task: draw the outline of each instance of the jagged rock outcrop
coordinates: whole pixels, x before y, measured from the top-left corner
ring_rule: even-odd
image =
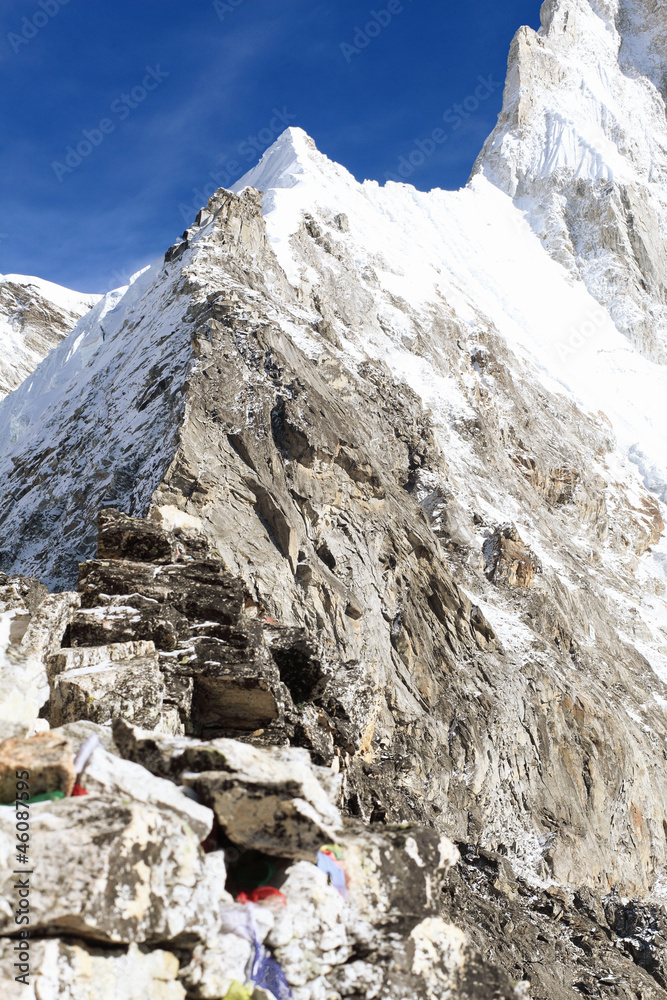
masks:
[[[205,742],[156,740],[154,734],[132,729],[120,719],[114,727],[114,738],[122,753],[158,774],[166,774],[196,792],[197,798],[213,810],[220,829],[236,844],[246,849],[296,858],[308,858],[316,854],[319,845],[335,839],[340,830],[338,810],[331,808],[330,800],[336,801],[339,783],[326,768],[314,772],[306,750],[277,748],[269,759],[254,748],[232,740]]]
[[[541,569],[539,561],[523,542],[515,526],[511,524],[506,524],[497,528],[484,543],[483,551],[486,562],[486,571],[488,578],[498,585],[512,586],[527,589],[534,585],[536,575]]]
[[[152,641],[157,649],[144,660],[127,660],[121,685],[114,666],[60,674],[57,722],[69,721],[89,703],[98,722],[122,713],[149,727],[188,725],[192,734],[300,744],[342,772],[346,808],[367,820],[429,821],[457,839],[509,850],[542,877],[646,892],[667,860],[662,804],[663,684],[633,643],[631,630],[644,629],[643,651],[659,661],[659,628],[636,622],[630,606],[660,582],[641,574],[632,538],[652,502],[629,460],[618,456],[609,424],[543,387],[490,325],[468,324],[444,301],[411,306],[373,285],[342,242],[335,258],[300,227],[290,242],[291,263],[274,255],[256,190],[217,193],[189,231],[182,255],[142,274],[106,321],[103,342],[92,329],[77,350],[94,360],[89,402],[66,393],[57,413],[36,410],[24,389],[12,398],[11,418],[26,428],[5,453],[14,456],[5,497],[5,567],[45,573],[52,585],[74,584],[73,562],[88,557],[79,575],[82,610],[73,618],[68,644]],[[292,129],[262,170],[264,184],[309,168],[323,178],[323,199],[349,197],[360,213],[341,240],[368,223],[352,183]],[[497,525],[510,519],[543,568],[528,591],[487,580],[483,547]],[[102,558],[90,560],[98,508],[110,505],[106,483],[119,475],[129,451],[135,457],[119,495],[125,510],[148,514],[150,528],[102,527]],[[454,378],[459,402],[431,412],[397,372],[409,356],[422,366],[437,357],[435,379]],[[516,465],[516,455],[537,455],[545,470],[581,469],[574,489],[546,492]],[[389,345],[388,363],[334,348],[314,327],[318,314],[359,352],[374,341]],[[60,478],[44,480],[41,446],[48,434]],[[444,509],[447,525],[456,522],[457,545],[442,545]],[[276,621],[293,647],[271,653],[276,627]],[[293,276],[302,267],[318,275],[318,290]],[[88,486],[84,493],[64,486],[70,473]],[[145,363],[146,352],[160,356],[160,373]],[[48,378],[58,351],[34,377]],[[279,209],[280,185],[266,198]],[[104,384],[104,416],[94,403]],[[399,313],[404,331],[394,347]],[[619,595],[610,617],[609,591]]]
[[[180,1000],[187,995],[178,980],[178,959],[173,953],[157,949],[146,953],[138,944],[130,944],[128,948],[101,948],[83,940],[50,938],[36,941],[31,945],[31,961],[36,974],[27,984],[6,978],[2,980],[3,994],[8,1000],[87,1000],[92,996],[99,1000]],[[14,942],[0,937],[0,960],[3,970],[11,968],[16,958]]]
[[[249,981],[270,991],[255,990],[253,997],[292,996],[297,1000],[402,994],[442,1000],[461,984],[461,996],[482,1000],[480,990],[466,991],[472,971],[480,972],[502,1000],[518,1000],[519,996],[504,975],[473,951],[465,934],[439,916],[439,897],[447,874],[459,857],[454,845],[435,831],[412,826],[370,830],[355,824],[344,829],[334,803],[338,781],[327,769],[311,767],[305,750],[257,749],[227,739],[207,743],[142,731],[117,718],[112,739],[90,723],[74,723],[52,734],[54,740],[69,737],[76,749],[97,734],[109,749],[95,748],[86,769],[87,795],[30,804],[30,858],[38,858],[42,877],[38,882],[31,867],[12,874],[8,863],[0,901],[0,945],[2,957],[24,974],[33,996],[135,996],[140,986],[154,1000],[218,1000]],[[175,786],[189,775],[182,769],[195,768],[194,777],[227,789],[214,797],[218,825],[209,837],[214,814]],[[345,889],[335,888],[315,862],[332,832],[340,842],[335,846]],[[15,930],[12,892],[29,885],[30,937],[7,937]],[[260,870],[268,870],[272,888],[251,902],[234,901],[226,886],[235,883],[250,893]],[[14,809],[0,808],[0,854],[6,863],[14,849]],[[300,796],[301,823],[311,826],[307,837],[287,818],[287,796]],[[0,974],[12,997],[16,987],[7,961]],[[138,760],[170,777],[153,777]],[[119,750],[136,758],[134,763],[115,756]],[[262,821],[264,834],[252,833]]]

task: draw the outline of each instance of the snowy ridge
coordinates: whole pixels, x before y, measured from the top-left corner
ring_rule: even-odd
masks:
[[[37,277],[12,274],[0,275],[0,284],[9,283],[36,290],[37,294],[66,312],[83,315],[99,301],[102,296],[98,294],[77,292],[54,283]]]

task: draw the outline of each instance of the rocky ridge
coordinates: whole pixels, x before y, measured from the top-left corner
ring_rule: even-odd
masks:
[[[411,825],[369,828],[343,819],[337,807],[342,776],[331,769],[312,765],[308,750],[289,747],[296,713],[286,688],[280,718],[265,719],[266,730],[249,732],[248,717],[239,712],[234,727],[205,740],[179,735],[184,729],[201,734],[201,716],[196,707],[199,684],[209,684],[208,661],[187,659],[188,642],[214,641],[237,656],[239,632],[255,623],[254,643],[268,642],[263,662],[230,679],[252,700],[263,701],[255,686],[270,662],[276,678],[303,655],[296,636],[276,638],[277,624],[259,618],[242,582],[226,576],[223,587],[208,585],[201,576],[223,568],[196,533],[181,528],[174,532],[109,511],[101,518],[98,567],[116,571],[117,593],[92,595],[88,567],[82,566],[79,592],[61,596],[70,609],[68,625],[51,614],[49,595],[23,578],[5,579],[2,615],[8,620],[29,619],[28,629],[10,635],[2,671],[27,659],[39,633],[47,683],[39,720],[34,703],[15,724],[16,735],[0,744],[0,769],[13,779],[17,767],[30,770],[30,792],[72,790],[71,755],[93,736],[98,742],[85,769],[85,794],[30,805],[30,851],[41,874],[31,893],[29,954],[32,973],[29,996],[40,997],[122,996],[206,1000],[230,996],[293,997],[300,1000],[409,995],[440,999],[460,987],[460,996],[480,996],[470,977],[492,986],[497,997],[509,1000],[519,996],[507,977],[471,948],[464,932],[440,916],[439,898],[445,877],[460,855],[452,842],[435,831]],[[14,808],[0,805],[0,850],[5,862],[0,907],[3,988],[6,996],[26,995],[25,986],[8,975],[13,951],[21,951],[12,909]],[[138,638],[147,623],[132,611],[159,599],[163,613],[179,612],[180,635],[168,639],[154,626],[161,680],[141,687],[154,641]],[[347,872],[340,891],[316,862],[327,842],[334,842]],[[239,701],[221,685],[205,688],[210,710],[226,711]],[[182,666],[194,697],[171,703],[174,664]],[[79,603],[95,611],[107,645],[80,624]],[[250,896],[268,867],[272,892],[248,902],[233,901],[241,888]],[[120,616],[133,638],[114,643]],[[63,687],[86,691],[82,699],[63,697]],[[248,979],[268,989],[241,991]],[[159,568],[169,572],[169,584],[160,581]],[[2,785],[5,803],[16,793]],[[149,720],[151,732],[133,725]]]
[[[109,752],[192,794],[218,817],[218,856],[251,846],[309,866],[318,842],[334,835],[333,805],[343,810],[352,879],[363,880],[353,844],[407,824],[420,824],[415,843],[436,835],[459,845],[462,860],[433,885],[394,943],[356,944],[311,976],[298,956],[313,911],[285,952],[271,939],[297,997],[532,996],[544,1000],[589,996],[663,997],[666,689],[664,367],[640,325],[631,345],[611,299],[600,297],[585,273],[559,257],[526,223],[524,192],[505,188],[502,171],[517,144],[510,103],[536,84],[529,111],[551,91],[526,74],[514,47],[502,126],[482,157],[499,174],[480,169],[465,192],[421,194],[406,186],[358,184],[298,129],[289,129],[233,192],[218,191],[183,236],[124,292],[107,297],[0,408],[0,563],[3,579],[7,737],[40,728],[96,727]],[[225,996],[206,964],[208,929],[186,930],[203,915],[186,893],[174,912],[180,931],[158,921],[143,943],[159,950],[155,974],[192,996]],[[569,58],[593,80],[580,24],[605,22],[612,5],[573,1],[545,5],[541,49],[577,26]],[[75,987],[86,955],[70,950],[59,918],[45,908],[42,929],[62,936],[43,961],[64,964]],[[646,93],[660,49],[651,43],[636,84]],[[104,939],[110,962],[127,962],[116,929]],[[285,787],[285,766],[298,774],[275,814],[275,781]],[[539,181],[572,190],[581,179],[559,172]],[[622,237],[612,241],[621,268],[635,268]],[[108,761],[98,793],[122,790]],[[91,810],[91,829],[112,820],[121,839],[122,822]],[[144,797],[126,818],[132,830],[150,804]],[[659,317],[660,292],[646,280],[645,292]],[[293,874],[299,893],[313,876],[312,867]],[[82,920],[76,934],[101,934]],[[190,768],[199,746],[207,760]],[[194,881],[211,887],[203,867]]]
[[[53,614],[53,596],[25,577],[4,579],[2,616],[14,624],[2,670],[35,656],[49,680],[39,699],[16,725],[16,737],[0,744],[0,769],[30,768],[32,791],[73,787],[71,755],[93,736],[99,742],[83,772],[86,795],[30,805],[31,848],[40,872],[31,895],[31,997],[106,997],[212,1000],[242,996],[324,1000],[411,996],[434,1000],[453,996],[466,1000],[573,1000],[577,996],[659,1000],[667,987],[664,953],[667,926],[659,907],[584,887],[544,886],[517,876],[507,855],[462,842],[457,846],[431,828],[344,819],[339,812],[342,768],[314,766],[306,749],[293,749],[295,719],[308,717],[285,690],[282,716],[251,733],[241,712],[234,728],[219,729],[204,739],[178,734],[198,731],[200,720],[191,700],[168,701],[174,662],[181,663],[195,686],[208,680],[206,663],[183,656],[205,631],[218,633],[220,669],[224,647],[236,652],[236,634],[224,621],[256,623],[256,640],[267,642],[276,674],[302,661],[297,635],[276,645],[277,624],[249,599],[242,581],[227,576],[224,589],[206,587],[201,570],[225,572],[191,524],[172,530],[108,510],[100,517],[98,561],[81,567],[79,591],[57,596],[66,616]],[[25,986],[6,975],[18,946],[11,906],[14,809],[0,806],[0,845],[7,873],[0,898],[0,943],[5,995],[26,995]],[[134,612],[150,600],[161,604],[154,623],[162,685],[149,685],[138,699],[134,674],[146,674],[145,655],[157,647],[143,635],[147,620]],[[318,850],[333,840],[346,873],[344,898],[316,861]],[[118,594],[91,590],[90,572],[102,566]],[[158,622],[178,610],[180,634],[166,638]],[[64,701],[58,695],[66,681],[87,691],[87,698]],[[227,690],[208,691],[210,709],[230,704]],[[97,633],[80,621],[80,605],[95,612]],[[252,897],[253,888],[269,871],[270,894]],[[87,677],[101,672],[101,686],[91,690]],[[257,902],[233,901],[241,888]],[[149,712],[154,729],[136,728]],[[265,984],[236,993],[248,979]],[[31,676],[22,676],[26,690],[34,689]],[[110,709],[107,693],[122,703]],[[126,631],[116,643],[121,617]]]

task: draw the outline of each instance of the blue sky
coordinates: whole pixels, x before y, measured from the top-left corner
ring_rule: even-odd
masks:
[[[3,0],[0,10],[0,86],[2,91],[0,177],[0,273],[34,274],[83,291],[105,291],[126,281],[130,274],[165,251],[184,228],[189,206],[193,220],[207,184],[231,184],[251,167],[285,122],[305,128],[325,154],[346,166],[359,180],[398,176],[416,149],[441,127],[448,137],[411,172],[408,181],[421,189],[458,187],[466,182],[474,159],[499,113],[509,44],[519,25],[539,26],[540,0],[326,0]]]

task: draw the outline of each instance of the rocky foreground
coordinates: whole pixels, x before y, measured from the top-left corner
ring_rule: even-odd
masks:
[[[101,513],[97,559],[81,565],[78,591],[53,595],[32,579],[4,576],[0,593],[5,634],[2,671],[4,743],[0,744],[1,798],[12,800],[17,769],[30,771],[30,796],[61,795],[30,804],[29,869],[16,860],[16,815],[10,803],[0,809],[0,847],[4,861],[0,916],[3,996],[54,998],[295,998],[301,1000],[352,998],[460,998],[464,1000],[595,997],[654,998],[667,996],[666,926],[658,909],[587,889],[540,886],[517,876],[506,856],[445,837],[424,825],[365,823],[338,810],[344,799],[339,763],[322,767],[316,737],[317,685],[304,689],[322,667],[303,630],[283,626],[267,616],[189,524],[168,528],[107,510]],[[29,988],[10,973],[20,947],[17,886],[27,879],[13,870],[30,870]],[[80,775],[72,758],[92,736],[97,743]]]
[[[357,181],[298,128],[289,128],[232,191],[219,189],[160,260],[99,301],[0,404],[1,739],[5,887],[0,910],[6,954],[23,954],[21,856],[30,856],[30,986],[9,976],[6,993],[47,997],[338,1000],[666,998],[667,749],[667,365],[667,137],[664,3],[654,0],[546,0],[540,32],[521,29],[512,48],[502,114],[466,188],[456,193]],[[30,852],[16,835],[30,813]],[[37,800],[17,812],[10,801],[29,792]]]

